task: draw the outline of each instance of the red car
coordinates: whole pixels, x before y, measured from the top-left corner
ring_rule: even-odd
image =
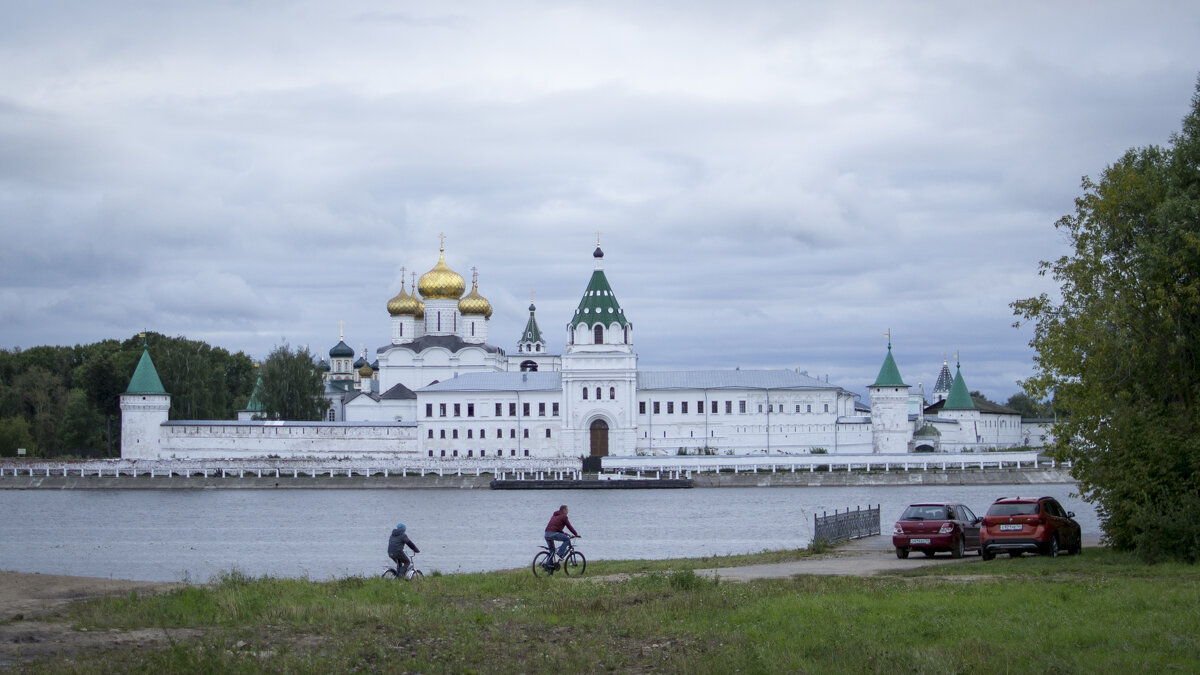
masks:
[[[981,531],[982,548],[981,553],[984,560],[991,560],[999,552],[1006,552],[1012,557],[1019,557],[1025,552],[1038,553],[1056,558],[1061,551],[1077,554],[1081,552],[1081,528],[1074,518],[1074,513],[1066,511],[1053,497],[1035,498],[1000,498],[992,504],[983,520]]]
[[[980,546],[980,520],[966,505],[945,503],[912,504],[908,506],[894,526],[892,542],[898,558],[905,559],[911,550],[920,550],[926,557],[932,557],[937,551],[949,551],[952,557],[961,558],[966,550],[977,550]]]

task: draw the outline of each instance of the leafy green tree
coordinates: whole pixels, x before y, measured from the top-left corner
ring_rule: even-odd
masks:
[[[275,348],[261,366],[262,388],[260,395],[265,414],[268,418],[298,421],[315,421],[320,419],[328,408],[328,403],[324,396],[323,377],[307,347],[299,348],[293,352],[286,343]]]
[[[35,443],[42,455],[51,456],[57,454],[60,447],[58,433],[58,429],[62,419],[65,400],[65,393],[61,378],[39,365],[34,365],[16,377],[16,386],[21,392],[26,411],[25,417],[29,422]]]
[[[1055,223],[1074,247],[1070,254],[1041,264],[1041,274],[1050,274],[1061,288],[1061,301],[1043,295],[1012,303],[1016,314],[1034,325],[1035,375],[1024,384],[1028,394],[1038,401],[1052,395],[1059,415],[1055,430],[1059,453],[1074,461],[1073,473],[1085,498],[1097,504],[1108,540],[1119,549],[1134,549],[1148,559],[1175,558],[1191,561],[1200,559],[1200,410],[1200,205],[1200,80],[1189,113],[1166,149],[1153,146],[1131,150],[1104,171],[1098,183],[1086,178],[1074,212]]]
[[[1052,405],[1048,402],[1040,403],[1025,393],[1016,393],[1008,399],[1004,406],[1019,412],[1023,418],[1053,418],[1053,413]]]
[[[60,446],[65,453],[88,456],[93,452],[104,448],[105,442],[100,416],[88,402],[86,393],[80,389],[73,389],[68,392],[63,419],[59,428]]]
[[[18,448],[25,448],[28,456],[37,456],[37,450],[27,421],[21,417],[5,417],[0,419],[0,456],[16,456]]]

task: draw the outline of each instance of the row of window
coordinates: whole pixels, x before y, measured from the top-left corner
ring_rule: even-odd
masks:
[[[593,327],[593,343],[598,345],[605,343],[604,334],[604,327],[598,324]],[[623,333],[623,344],[629,344],[629,327],[625,326]],[[570,330],[569,337],[569,344],[575,344],[575,332]],[[585,312],[590,311],[589,308],[585,308]],[[608,309],[611,313],[611,308]]]
[[[469,418],[475,417],[475,403],[462,404],[458,403],[449,404],[445,403],[438,403],[438,417],[448,417],[451,412],[453,417],[462,417],[465,405],[465,416]],[[537,405],[537,416],[542,417],[547,416],[547,403],[540,401]],[[494,417],[503,417],[504,404],[497,401],[494,405]],[[521,404],[522,417],[531,417],[531,403],[526,402]],[[425,406],[425,418],[434,418],[434,404],[428,402]],[[517,403],[509,402],[507,408],[509,417],[517,417]],[[559,413],[559,402],[552,402],[550,406],[550,416],[557,417]]]
[[[491,456],[500,457],[504,457],[504,450],[495,450]],[[479,452],[479,457],[485,457],[489,456],[487,450],[480,449]],[[474,450],[467,450],[465,456],[468,457],[474,457]],[[517,451],[514,449],[509,449],[509,456],[517,456]],[[451,457],[459,457],[459,450],[452,450]],[[447,450],[441,450],[439,457],[447,457]],[[523,450],[523,456],[529,457],[529,449]],[[428,457],[434,457],[434,451],[429,449]]]
[[[451,434],[450,438],[455,439],[459,438],[460,429],[450,429]],[[496,428],[494,438],[504,438],[503,429]],[[479,430],[478,438],[483,439],[487,438],[487,432],[485,428]],[[469,439],[474,438],[474,429],[467,429],[465,438]],[[439,438],[443,439],[447,439],[447,430],[442,428],[439,432]],[[509,438],[516,438],[517,429],[513,428],[509,428]],[[530,429],[526,428],[522,430],[523,434],[523,438],[530,439]],[[431,439],[435,438],[433,429],[427,429],[427,438]],[[544,430],[545,438],[551,438],[551,427]]]
[[[657,415],[662,413],[662,404],[665,403],[666,414],[675,414],[675,401],[662,402],[653,401],[651,409],[653,414]],[[785,413],[785,404],[766,404],[765,412],[772,413]],[[719,414],[721,401],[709,401],[711,414]],[[724,403],[724,414],[733,414],[733,401],[727,399]],[[681,401],[679,404],[680,414],[689,414],[689,401]],[[747,403],[744,399],[738,402],[738,413],[743,414],[747,413]],[[639,414],[644,416],[647,412],[647,402],[639,400]],[[704,401],[697,401],[695,408],[696,414],[704,414]],[[806,413],[813,413],[812,404],[804,404]],[[794,413],[801,413],[801,404],[795,404]],[[822,412],[829,413],[829,403],[824,403]],[[758,413],[764,413],[764,404],[758,404]]]
[[[734,434],[765,433],[769,433],[773,430],[778,433],[788,433],[789,431],[795,433],[827,433],[833,430],[832,425],[810,425],[802,431],[798,426],[785,427],[784,425],[767,429],[761,426],[749,427],[735,427]],[[688,438],[695,438],[695,430],[688,430]],[[664,430],[660,433],[662,438],[668,438],[668,430]],[[649,430],[643,431],[643,439],[648,438]],[[715,438],[715,430],[710,430],[710,437]],[[670,436],[670,438],[681,438],[678,436]]]

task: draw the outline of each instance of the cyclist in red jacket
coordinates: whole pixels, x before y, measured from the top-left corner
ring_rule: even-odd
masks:
[[[544,535],[548,546],[552,552],[554,548],[554,541],[562,541],[557,552],[560,557],[564,554],[571,538],[563,532],[564,528],[568,529],[576,536],[580,536],[568,519],[568,509],[567,505],[561,505],[559,509],[553,514],[545,529]]]

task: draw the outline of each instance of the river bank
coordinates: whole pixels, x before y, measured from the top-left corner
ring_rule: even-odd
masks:
[[[380,473],[372,475],[262,475],[243,473],[223,475],[21,475],[0,475],[0,490],[113,490],[314,489],[487,489],[494,478],[493,474],[401,475]],[[696,488],[747,487],[860,487],[968,485],[1053,484],[1075,483],[1069,472],[1064,467],[963,469],[954,467],[942,470],[808,471],[791,471],[697,472],[690,475]]]

